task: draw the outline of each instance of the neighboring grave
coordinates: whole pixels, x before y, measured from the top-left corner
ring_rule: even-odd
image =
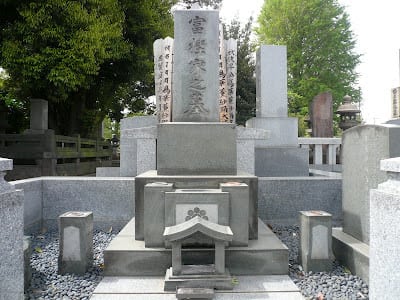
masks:
[[[333,114],[332,97],[332,93],[326,92],[318,95],[314,98],[310,106],[310,119],[312,131],[312,137],[333,137]]]
[[[370,199],[369,194],[371,189],[377,188],[378,184],[384,182],[387,178],[386,173],[380,170],[380,160],[388,158],[400,156],[400,126],[386,124],[384,125],[366,125],[354,127],[345,131],[342,138],[342,198],[343,220],[343,230],[337,229],[333,229],[333,250],[336,258],[353,272],[368,282],[368,272],[370,225]]]
[[[298,122],[297,118],[287,117],[288,108],[287,103],[287,69],[286,46],[262,45],[257,52],[257,59],[256,70],[257,74],[256,89],[256,117],[251,119],[246,122],[246,127],[265,129],[270,131],[270,136],[268,140],[257,140],[256,143],[255,171],[257,176],[308,176],[308,149],[303,149],[298,147]]]
[[[11,159],[0,158],[0,224],[1,228],[0,235],[1,240],[0,247],[0,298],[10,300],[19,300],[24,298],[24,262],[23,239],[23,226],[24,222],[23,207],[23,190],[15,190],[14,186],[4,180],[5,172],[12,169],[13,165]]]
[[[381,162],[381,170],[387,172],[388,179],[386,182],[379,184],[378,188],[370,190],[371,221],[370,240],[370,299],[395,299],[399,297],[400,293],[400,274],[398,270],[400,262],[400,227],[399,223],[400,217],[400,157],[380,161]]]
[[[41,99],[31,99],[30,102],[30,127],[29,129],[25,131],[25,133],[36,134],[40,134],[45,133],[45,132],[48,128],[48,101]]]

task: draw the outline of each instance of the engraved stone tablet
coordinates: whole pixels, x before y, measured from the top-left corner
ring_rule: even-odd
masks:
[[[232,38],[226,41],[225,40],[226,45],[225,49],[226,53],[226,72],[227,88],[228,108],[230,115],[229,119],[231,123],[236,124],[236,100],[237,78],[237,41]]]
[[[66,261],[80,261],[81,259],[80,246],[80,236],[79,228],[73,226],[69,226],[64,228],[63,241],[63,260]]]
[[[218,101],[219,89],[218,63],[219,55],[218,51],[219,43],[219,16],[218,11],[212,10],[194,10],[176,10],[174,14],[174,61],[173,84],[173,105],[172,122],[219,122],[219,105]]]

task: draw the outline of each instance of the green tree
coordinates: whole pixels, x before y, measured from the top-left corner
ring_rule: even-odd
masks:
[[[309,104],[315,96],[321,92],[330,91],[333,95],[335,111],[340,104],[345,94],[351,95],[355,101],[360,101],[361,94],[360,89],[356,86],[358,75],[355,70],[360,61],[360,56],[354,52],[355,40],[351,29],[348,15],[345,11],[344,7],[339,4],[337,0],[266,0],[263,6],[258,20],[259,26],[256,31],[259,43],[283,45],[287,45],[288,67],[288,86],[289,110],[292,115],[303,116],[308,113]]]
[[[255,68],[255,63],[253,54],[254,50],[254,47],[251,42],[252,25],[253,21],[251,17],[243,27],[239,20],[236,18],[231,21],[231,24],[227,25],[224,24],[224,33],[225,39],[233,38],[237,40],[237,71],[236,114],[236,120],[237,124],[244,125],[247,120],[255,116],[256,104],[256,91]]]
[[[49,100],[49,125],[58,132],[64,134],[79,133],[88,137],[107,115],[116,120],[122,117],[121,110],[126,106],[137,110],[145,109],[144,99],[153,93],[152,72],[152,44],[154,39],[169,34],[172,30],[172,18],[169,11],[174,1],[158,0],[84,0],[12,1],[2,0],[0,4],[0,16],[5,18],[0,20],[0,65],[5,68],[10,76],[6,84],[9,90],[15,90],[17,98],[24,101],[30,97],[37,97]]]

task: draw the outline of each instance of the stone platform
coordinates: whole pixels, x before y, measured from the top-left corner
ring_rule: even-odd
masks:
[[[298,288],[287,275],[274,275],[270,276],[261,275],[257,276],[237,276],[233,290],[215,290],[214,300],[237,300],[241,299],[252,300],[270,299],[279,300],[300,300],[304,299]],[[128,300],[135,299],[158,300],[177,300],[175,292],[164,292],[164,276],[149,276],[147,277],[105,277],[99,284],[95,290],[91,298],[93,300]]]
[[[166,271],[171,265],[171,249],[159,248],[146,248],[144,241],[135,240],[135,219],[133,218],[112,241],[104,252],[105,276],[164,276]],[[260,219],[258,222],[258,240],[250,240],[248,247],[230,247],[226,248],[226,266],[232,275],[284,275],[288,274],[288,249]],[[208,248],[188,249],[182,248],[182,256],[184,264],[210,264],[214,263],[214,249]]]

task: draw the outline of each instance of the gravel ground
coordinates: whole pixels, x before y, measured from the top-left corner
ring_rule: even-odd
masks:
[[[359,299],[369,299],[368,294],[369,294],[368,285],[360,278],[353,275],[335,260],[333,264],[333,268],[331,272],[321,272],[315,273],[311,272],[305,273],[298,261],[299,243],[299,226],[287,226],[271,225],[273,230],[281,240],[289,249],[289,267],[290,277],[301,290],[306,299],[326,300]]]
[[[58,265],[58,246],[59,248],[58,232],[50,232],[32,237],[32,254],[31,258],[32,278],[31,285],[26,294],[26,299],[54,299],[73,300],[77,299],[84,300],[88,300],[97,285],[102,280],[103,251],[117,233],[107,232],[95,231],[93,236],[94,258],[94,263],[92,268],[84,275],[80,276],[71,274],[61,275],[57,275]]]
[[[64,275],[62,276],[57,274],[58,244],[58,232],[50,232],[40,235],[32,237],[32,255],[31,259],[32,275],[32,279],[31,286],[27,292],[26,299],[39,299],[88,300],[97,285],[102,280],[103,251],[116,234],[110,232],[94,231],[94,266],[84,276],[70,275]],[[272,225],[273,230],[278,236],[289,248],[289,264],[290,276],[292,279],[301,290],[306,299],[326,300],[359,299],[368,299],[368,287],[359,277],[352,275],[335,261],[332,272],[306,273],[304,272],[298,262],[299,228],[296,226],[284,226]]]

